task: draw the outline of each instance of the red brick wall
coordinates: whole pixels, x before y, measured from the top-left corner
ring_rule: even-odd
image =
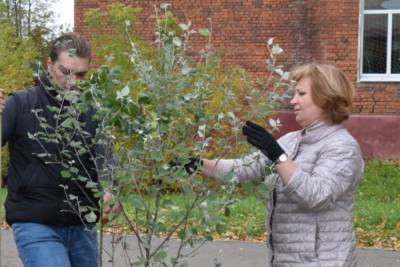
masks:
[[[281,61],[288,69],[294,65],[312,61],[335,64],[346,72],[352,80],[357,88],[358,95],[355,99],[354,113],[381,114],[400,114],[400,83],[357,83],[359,15],[359,0],[207,0],[197,1],[193,0],[151,1],[146,0],[132,1],[86,0],[75,0],[75,31],[88,35],[83,20],[83,12],[89,8],[104,8],[112,3],[119,2],[141,7],[143,9],[136,27],[137,33],[145,39],[152,40],[154,20],[151,16],[154,12],[153,4],[158,6],[162,3],[167,2],[171,3],[173,13],[183,22],[190,20],[195,28],[209,27],[208,18],[212,20],[213,45],[221,51],[224,57],[224,63],[228,65],[239,65],[244,67],[250,72],[257,76],[265,75],[266,41],[271,37],[276,37],[276,40],[285,51]],[[193,38],[193,47],[197,48],[203,45],[202,40]],[[110,30],[105,25],[105,31]]]
[[[400,138],[398,138],[400,130],[400,115],[384,115],[368,114],[370,115],[353,114],[344,124],[345,128],[356,138],[361,148],[364,158],[369,159],[373,158],[376,159],[400,159]],[[296,123],[294,114],[289,111],[280,111],[277,116],[280,119],[282,126],[279,131],[275,133],[275,137],[280,137],[286,133],[289,132],[301,129],[301,127]]]

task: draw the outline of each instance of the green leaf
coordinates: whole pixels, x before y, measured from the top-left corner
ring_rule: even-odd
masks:
[[[284,72],[282,76],[282,79],[287,80],[289,80],[290,72]]]
[[[161,251],[157,253],[154,257],[154,261],[157,262],[162,262],[166,259],[167,255],[167,253],[163,250],[161,250]]]
[[[198,131],[197,134],[198,134],[200,138],[204,138],[205,136],[206,125],[201,125],[198,127]]]
[[[209,36],[210,34],[209,30],[206,28],[200,28],[198,31],[200,35],[204,36],[205,37]]]
[[[275,72],[281,76],[282,76],[284,72],[283,71],[282,69],[278,68],[279,69],[275,69]]]
[[[151,103],[151,99],[149,95],[143,92],[140,92],[138,96],[138,103],[142,105],[143,104],[149,104]]]
[[[186,236],[186,232],[184,230],[180,230],[178,233],[178,238],[181,240],[185,240]]]
[[[81,213],[84,213],[90,210],[89,209],[87,206],[81,206],[79,210]]]
[[[71,173],[67,170],[62,170],[61,173],[61,177],[66,178],[70,178],[71,177]]]
[[[174,37],[173,40],[173,44],[178,47],[181,47],[182,43],[181,39],[178,37]]]
[[[80,175],[77,177],[78,180],[84,182],[88,181],[88,178]]]
[[[68,170],[71,170],[69,171],[75,174],[78,174],[79,171],[78,168],[74,167],[72,167]]]
[[[75,195],[69,194],[69,196],[68,194],[69,200],[73,201],[71,200],[78,200],[78,197]]]
[[[48,153],[40,153],[35,155],[37,155],[37,156],[42,158],[43,157],[49,157],[52,155]]]
[[[59,185],[62,189],[63,187],[63,190],[67,190],[69,187],[66,185],[61,184]]]
[[[275,55],[279,54],[283,52],[283,49],[281,48],[280,47],[278,44],[274,44],[271,51],[272,54]]]
[[[35,135],[30,133],[29,131],[28,133],[28,138],[31,139],[36,139],[36,136]]]
[[[152,151],[150,157],[153,161],[154,160],[158,161],[162,159],[161,153],[158,151]]]
[[[140,154],[142,154],[144,150],[144,147],[142,143],[137,143],[135,144],[134,144],[132,148],[133,152]]]
[[[98,187],[98,183],[97,182],[89,181],[88,181],[85,186],[87,187],[85,188],[97,188]]]
[[[123,90],[117,91],[117,98],[115,99],[120,100],[121,100],[128,96],[130,91],[130,88],[127,86],[126,86],[122,89]]]
[[[143,257],[139,257],[137,261],[133,262],[132,265],[134,267],[145,267],[146,265],[145,266],[146,261]]]
[[[82,146],[82,142],[80,141],[71,141],[70,144],[71,147],[81,147]]]
[[[189,74],[192,70],[192,68],[188,67],[190,66],[184,65],[181,70],[182,74],[185,75]]]
[[[190,27],[186,24],[181,23],[178,25],[183,31],[187,31],[189,28]]]
[[[39,123],[39,126],[44,129],[47,129],[52,128],[49,124],[45,123]]]
[[[85,220],[89,223],[95,223],[97,219],[97,218],[96,214],[92,211],[91,212],[87,214],[84,216]]]
[[[62,122],[61,126],[65,128],[73,128],[75,120],[74,118],[70,117],[68,118]]]
[[[162,3],[160,6],[161,9],[166,9],[170,6],[172,5],[168,3]]]

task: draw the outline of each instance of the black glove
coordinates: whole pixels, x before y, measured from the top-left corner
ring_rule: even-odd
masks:
[[[242,129],[244,135],[247,136],[247,141],[251,144],[259,149],[274,163],[281,155],[285,153],[284,151],[276,141],[272,135],[262,127],[250,121],[246,121],[246,123]]]
[[[196,157],[193,157],[189,158],[189,162],[183,165],[183,168],[184,166],[186,172],[190,175],[197,171],[198,167],[203,165],[203,161],[200,158]],[[177,166],[182,166],[182,162],[181,164],[178,160],[174,160],[170,162],[169,161],[169,165],[174,168],[179,167]]]

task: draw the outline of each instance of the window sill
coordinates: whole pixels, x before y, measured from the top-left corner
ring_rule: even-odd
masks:
[[[365,76],[367,75],[363,75],[359,78],[359,82],[400,82],[400,75],[393,75],[389,76],[385,75],[371,75]]]

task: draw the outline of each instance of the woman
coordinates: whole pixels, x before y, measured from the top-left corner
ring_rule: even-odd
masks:
[[[356,266],[355,243],[355,236],[353,228],[352,217],[356,188],[363,174],[364,163],[358,143],[341,124],[350,116],[352,99],[354,90],[352,84],[342,71],[333,66],[314,64],[299,66],[291,72],[291,79],[297,82],[294,98],[290,101],[294,108],[295,118],[303,130],[288,133],[276,141],[269,133],[260,126],[248,121],[243,128],[243,132],[249,142],[260,150],[242,159],[232,160],[203,160],[202,175],[217,178],[234,170],[236,179],[240,181],[262,177],[272,185],[267,218],[267,226],[269,255],[272,266]],[[266,175],[265,165],[275,163],[276,174]]]

